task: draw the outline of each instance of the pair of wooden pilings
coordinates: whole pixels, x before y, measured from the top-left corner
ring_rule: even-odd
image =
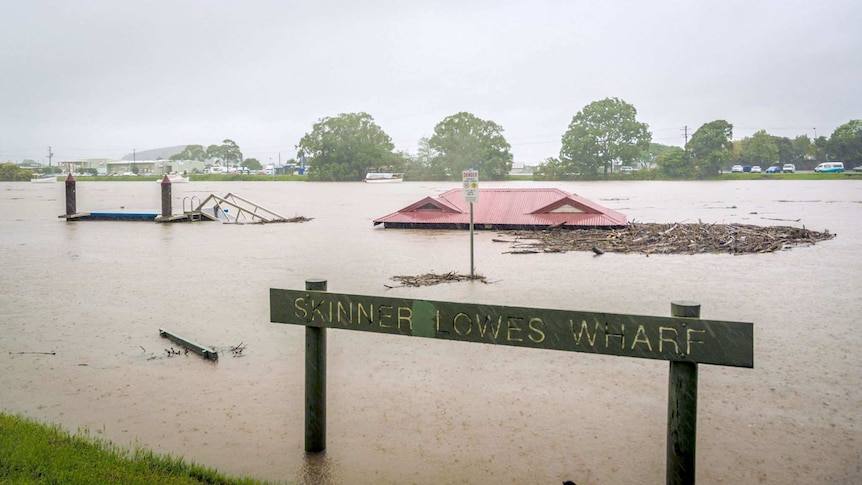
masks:
[[[698,369],[696,363],[676,361],[670,361],[668,403],[666,462],[666,483],[670,485],[695,484]],[[311,453],[324,452],[326,447],[326,327],[305,326],[305,451]],[[671,316],[683,318],[700,318],[700,303],[688,301],[676,301],[671,303]],[[327,279],[307,279],[305,285],[307,291],[327,291]]]
[[[76,206],[76,180],[70,172],[65,181],[66,217],[71,216],[77,213]],[[172,183],[166,174],[161,182],[161,214],[163,218],[169,218],[172,214],[172,206],[171,187]]]

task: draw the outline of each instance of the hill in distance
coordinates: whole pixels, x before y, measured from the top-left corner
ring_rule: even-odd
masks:
[[[122,160],[126,161],[139,160],[157,160],[162,159],[167,160],[171,156],[181,152],[185,149],[186,145],[177,146],[144,150],[139,150],[134,153],[130,153],[123,156]]]

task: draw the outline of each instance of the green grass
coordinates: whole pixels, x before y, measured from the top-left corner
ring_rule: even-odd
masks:
[[[55,426],[45,426],[27,418],[0,413],[0,483],[7,484],[160,484],[222,484],[229,485],[264,484],[264,482],[246,478],[228,478],[212,469],[186,463],[180,458],[158,455],[141,448],[126,450],[103,440],[94,439],[86,435],[73,435]]]

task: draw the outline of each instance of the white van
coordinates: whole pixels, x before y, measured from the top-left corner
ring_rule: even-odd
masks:
[[[843,162],[825,162],[820,164],[815,167],[814,171],[819,173],[840,172],[844,172],[844,166]]]

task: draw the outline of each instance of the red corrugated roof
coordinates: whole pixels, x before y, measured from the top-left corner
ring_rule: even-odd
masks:
[[[479,189],[478,201],[473,207],[474,225],[483,228],[545,227],[552,225],[560,225],[566,227],[610,227],[626,225],[626,216],[582,197],[558,189],[538,188],[533,189],[513,188],[509,189]],[[382,224],[386,227],[422,227],[453,228],[469,225],[470,204],[463,200],[462,189],[453,189],[434,197],[427,197],[396,212],[374,220],[375,225]]]

